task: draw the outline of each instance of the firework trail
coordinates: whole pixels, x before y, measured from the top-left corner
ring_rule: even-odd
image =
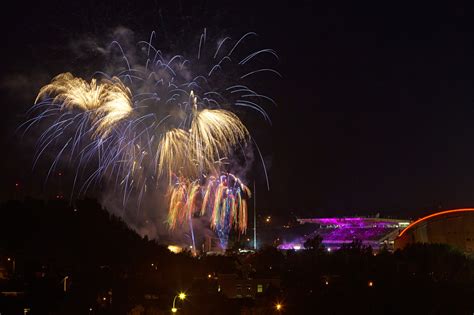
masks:
[[[229,230],[233,227],[238,230],[243,234],[246,230],[247,226],[247,203],[246,199],[251,197],[250,190],[238,178],[228,172],[216,178],[212,177],[208,180],[207,187],[201,209],[201,214],[211,210],[211,226],[218,234],[222,248],[226,248],[228,240]]]
[[[264,49],[243,55],[239,48],[244,40],[257,34],[249,32],[234,42],[228,36],[217,42],[215,48],[206,49],[207,34],[205,29],[200,38],[197,56],[174,55],[170,57],[152,45],[155,32],[151,34],[149,41],[140,41],[138,45],[141,56],[137,58],[137,65],[133,65],[122,46],[114,40],[108,50],[120,53],[122,64],[113,74],[99,72],[89,82],[69,73],[60,74],[40,90],[34,106],[29,110],[30,118],[21,126],[26,132],[43,121],[47,121],[47,127],[39,137],[34,165],[45,152],[57,152],[48,174],[52,172],[61,160],[68,160],[76,169],[72,194],[83,194],[93,185],[100,183],[112,184],[121,192],[124,207],[132,193],[137,193],[139,200],[154,187],[163,182],[169,185],[168,193],[169,201],[168,225],[173,228],[196,215],[210,214],[212,226],[223,240],[232,226],[244,233],[247,222],[247,208],[245,198],[250,198],[250,192],[238,177],[224,172],[230,157],[238,152],[239,148],[255,143],[246,127],[234,111],[238,109],[251,109],[270,123],[268,115],[264,109],[264,104],[276,104],[273,100],[249,87],[246,81],[266,73],[280,75],[274,69],[263,67],[256,69],[251,67],[252,63],[264,55],[269,55],[278,58],[272,49]]]
[[[68,111],[76,108],[81,110],[86,113],[91,113],[91,117],[92,122],[95,126],[94,136],[105,138],[112,129],[114,125],[131,114],[132,110],[131,97],[131,92],[116,76],[109,80],[103,80],[99,84],[95,78],[89,83],[82,79],[74,77],[71,73],[64,73],[55,77],[51,83],[41,88],[35,103],[37,103],[39,99],[48,95],[57,95],[50,100],[50,105],[60,105],[60,111]]]
[[[222,248],[226,248],[230,228],[234,227],[242,233],[245,233],[247,226],[247,199],[251,197],[251,193],[248,187],[243,184],[241,180],[234,175],[229,173],[224,173],[217,177],[213,176],[208,177],[205,183],[201,185],[198,180],[191,181],[186,177],[175,178],[174,184],[170,185],[168,193],[170,197],[170,201],[168,217],[168,223],[171,229],[174,229],[177,225],[184,222],[190,217],[197,214],[202,216],[209,212],[211,217],[211,227],[218,233]]]

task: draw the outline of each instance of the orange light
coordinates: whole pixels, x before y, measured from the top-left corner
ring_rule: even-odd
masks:
[[[172,245],[170,245],[166,248],[168,248],[168,250],[176,254],[182,251],[182,248],[178,246]]]
[[[275,309],[278,311],[282,310],[283,307],[281,303],[277,303],[275,306]]]
[[[417,220],[409,225],[403,230],[402,230],[398,236],[399,237],[400,237],[409,229],[419,223],[427,220],[433,217],[435,217],[441,215],[450,213],[465,212],[470,211],[474,211],[474,208],[464,208],[462,209],[456,209],[443,211],[432,214],[421,218]]]
[[[371,281],[369,281],[368,284],[369,287],[373,287],[374,283]]]

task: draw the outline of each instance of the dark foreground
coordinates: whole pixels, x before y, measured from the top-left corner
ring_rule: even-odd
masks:
[[[110,216],[93,201],[83,201],[72,207],[60,202],[29,201],[2,204],[0,211],[0,314],[131,314],[135,315],[170,314],[174,298],[181,290],[187,294],[184,300],[176,299],[177,314],[431,314],[474,314],[474,261],[444,245],[416,245],[394,253],[383,251],[375,255],[370,248],[363,247],[357,241],[335,252],[327,253],[317,238],[306,244],[307,250],[281,252],[272,247],[266,247],[255,253],[239,254],[229,251],[225,256],[205,255],[194,257],[188,252],[173,255],[167,248],[147,239],[143,239],[130,230],[119,220]]]

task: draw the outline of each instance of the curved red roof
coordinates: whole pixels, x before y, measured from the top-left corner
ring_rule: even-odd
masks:
[[[400,237],[409,229],[421,222],[425,221],[434,217],[439,216],[446,214],[461,212],[470,212],[470,211],[474,212],[474,208],[463,208],[461,209],[456,209],[443,211],[428,215],[417,220],[413,222],[409,225],[403,230],[402,230],[398,236],[399,237]]]

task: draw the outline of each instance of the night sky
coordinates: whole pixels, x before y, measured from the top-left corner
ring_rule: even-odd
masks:
[[[20,183],[24,194],[38,196],[56,188],[55,183],[43,188],[44,169],[31,170],[33,152],[32,139],[19,139],[14,130],[25,118],[24,114],[34,101],[38,89],[59,72],[71,71],[89,76],[95,69],[94,58],[86,51],[78,55],[74,41],[85,38],[105,38],[115,27],[131,28],[138,39],[147,39],[153,29],[174,35],[194,30],[197,37],[205,26],[209,32],[224,33],[236,37],[250,31],[259,33],[260,48],[274,48],[281,59],[275,67],[284,78],[267,77],[263,82],[279,106],[267,109],[273,121],[272,126],[251,118],[250,129],[260,145],[269,168],[271,190],[267,192],[261,169],[256,166],[249,178],[256,177],[258,202],[263,211],[278,214],[296,213],[304,216],[369,215],[378,213],[382,216],[415,217],[441,209],[474,206],[474,102],[474,46],[474,5],[456,6],[452,4],[436,7],[433,2],[426,6],[383,1],[378,4],[316,4],[311,1],[209,1],[142,1],[113,1],[108,4],[96,1],[38,2],[31,6],[15,0],[11,9],[2,10],[0,21],[2,32],[2,70],[0,74],[0,97],[2,105],[0,145],[3,150],[0,185],[2,200],[15,197],[15,183]]]

